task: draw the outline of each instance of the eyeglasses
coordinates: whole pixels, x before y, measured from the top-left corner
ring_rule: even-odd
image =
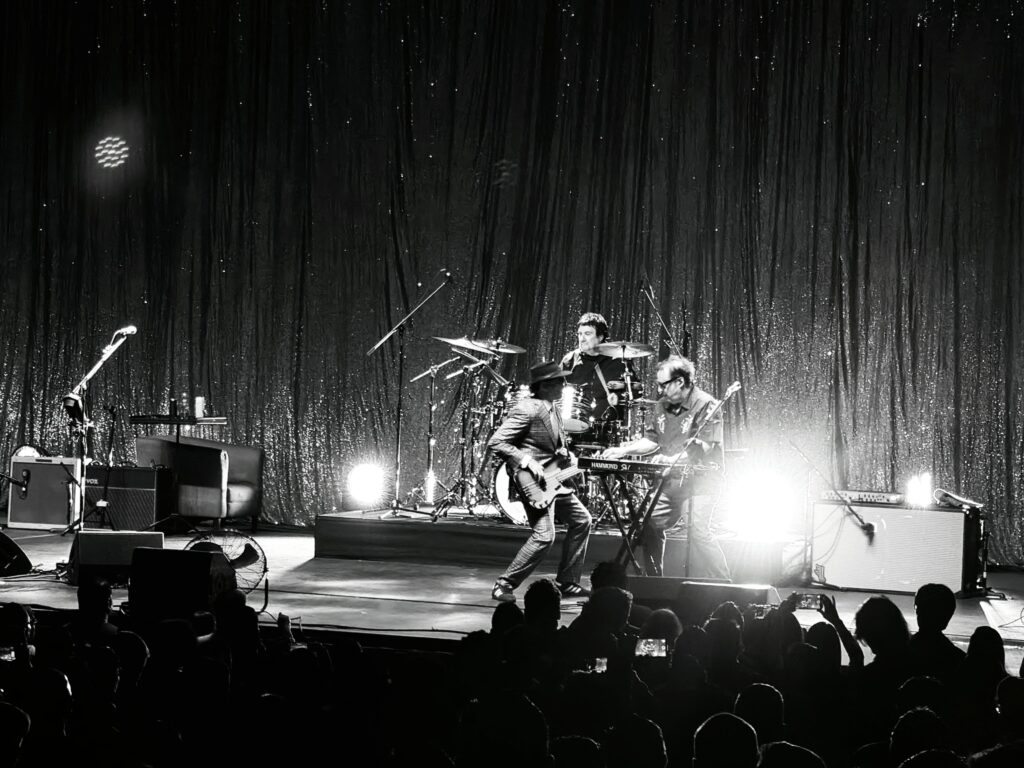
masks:
[[[668,385],[683,378],[682,376],[676,376],[663,383],[659,382],[657,384],[657,392],[663,392],[668,386]]]

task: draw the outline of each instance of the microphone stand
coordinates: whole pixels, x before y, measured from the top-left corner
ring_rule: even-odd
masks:
[[[842,503],[847,513],[856,520],[857,525],[867,537],[869,545],[873,543],[875,531],[875,524],[866,521],[854,508],[846,497],[842,495],[829,478],[824,475],[791,438],[789,442],[809,467],[822,479],[832,492],[835,499]],[[804,577],[809,585],[813,580],[810,571],[810,564],[807,558],[810,547],[810,538],[813,534],[805,522],[805,538],[804,555],[806,563]]]
[[[390,330],[365,353],[369,357],[397,332],[399,337],[398,346],[398,392],[396,418],[396,431],[394,461],[395,466],[394,487],[394,498],[391,505],[390,517],[399,517],[398,512],[403,511],[429,515],[432,513],[412,507],[403,507],[400,502],[401,474],[401,445],[403,414],[404,343],[404,329],[406,322],[451,281],[451,274],[446,271],[444,280],[411,310]]]
[[[641,287],[641,291],[652,307],[656,315],[661,326],[664,330],[669,340],[671,341],[673,349],[678,356],[685,356],[681,350],[673,335],[664,321],[660,312],[658,309],[654,300],[654,291],[648,278],[648,288]],[[684,335],[689,335],[684,328]]]
[[[88,383],[104,364],[135,330],[132,325],[130,333],[116,332],[108,345],[104,347],[100,358],[67,395],[63,399],[63,405],[69,417],[69,428],[73,436],[77,438],[75,442],[75,453],[80,462],[77,471],[77,475],[73,474],[69,482],[73,482],[81,490],[86,466],[89,462],[89,442],[88,435],[94,425],[86,414],[84,398]],[[61,532],[62,536],[83,526],[84,520],[80,508],[80,502],[85,493],[76,494],[71,492],[68,499],[70,524]]]

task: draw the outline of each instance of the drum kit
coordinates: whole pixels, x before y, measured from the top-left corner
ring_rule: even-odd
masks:
[[[530,525],[523,504],[515,499],[507,475],[499,460],[487,454],[487,441],[512,407],[531,392],[527,385],[515,385],[495,370],[504,356],[526,353],[525,349],[502,340],[439,336],[432,338],[447,345],[455,356],[422,372],[410,381],[430,376],[427,465],[428,482],[436,485],[442,492],[434,503],[433,520],[446,515],[451,507],[462,506],[473,516],[478,505],[494,506],[507,520],[519,525]],[[595,455],[608,448],[641,435],[646,419],[646,412],[656,401],[643,398],[643,384],[636,380],[629,362],[654,355],[655,349],[650,345],[625,341],[600,344],[594,348],[599,354],[628,362],[623,377],[606,382],[609,405],[616,405],[599,418],[594,416],[595,394],[586,386],[567,385],[555,406],[560,408],[570,447],[578,455]],[[434,413],[437,408],[435,378],[441,368],[458,360],[463,366],[446,376],[446,380],[463,378],[457,394],[461,417],[457,440],[459,447],[459,475],[449,484],[436,480],[434,473]],[[595,480],[584,474],[585,481],[578,483],[580,497],[590,508],[596,521],[602,520],[608,510],[597,509],[606,503]]]

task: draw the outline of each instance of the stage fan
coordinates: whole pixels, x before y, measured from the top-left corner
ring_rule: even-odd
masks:
[[[188,542],[183,549],[188,550],[219,552],[224,554],[235,573],[238,588],[247,594],[258,587],[268,571],[265,553],[256,541],[250,537],[230,529],[223,529],[200,534]]]

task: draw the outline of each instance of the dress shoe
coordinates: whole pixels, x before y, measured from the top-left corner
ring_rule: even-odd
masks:
[[[513,587],[503,582],[498,581],[493,586],[491,595],[493,599],[502,602],[511,602],[516,600],[514,593]]]

